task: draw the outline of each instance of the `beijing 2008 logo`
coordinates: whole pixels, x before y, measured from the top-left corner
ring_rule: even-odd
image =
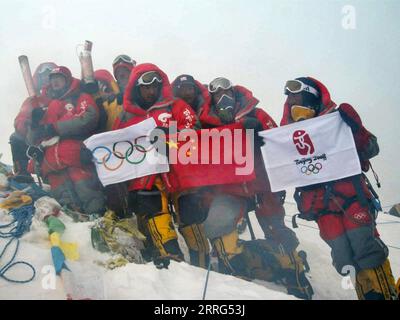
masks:
[[[323,167],[321,162],[327,160],[326,154],[314,155],[315,151],[314,145],[308,133],[304,130],[297,130],[292,134],[293,142],[298,152],[304,158],[294,160],[296,166],[298,166],[301,173],[307,175],[307,176],[319,174]],[[309,156],[305,158],[304,156]]]
[[[312,155],[315,151],[315,149],[312,141],[308,133],[304,130],[296,130],[293,134],[293,143],[295,144],[296,148],[300,155],[306,156],[307,155]]]

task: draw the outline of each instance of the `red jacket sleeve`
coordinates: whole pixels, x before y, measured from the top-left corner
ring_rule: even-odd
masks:
[[[99,111],[97,106],[93,99],[90,95],[86,94],[81,94],[76,104],[75,109],[75,114],[71,119],[58,121],[54,124],[55,129],[60,136],[70,136],[71,134],[75,136],[88,136],[94,132],[98,125],[99,115]]]
[[[176,100],[173,105],[172,112],[174,120],[177,121],[178,131],[185,129],[193,129],[199,122],[198,118],[196,114],[192,108],[182,100]]]
[[[255,110],[255,114],[256,118],[260,121],[264,130],[271,129],[277,127],[277,125],[273,119],[268,113],[263,110],[259,108],[256,108]]]
[[[16,132],[25,137],[27,133],[27,127],[29,124],[30,119],[31,121],[31,115],[33,107],[31,98],[27,98],[23,103],[21,107],[19,112],[14,121],[14,127]]]

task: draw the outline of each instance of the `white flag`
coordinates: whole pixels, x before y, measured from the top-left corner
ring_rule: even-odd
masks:
[[[272,192],[280,191],[290,187],[301,187],[340,179],[361,173],[361,167],[351,129],[341,118],[337,111],[323,116],[260,132],[259,135],[263,137],[265,144],[261,149]]]
[[[157,152],[148,139],[150,132],[157,126],[153,118],[149,118],[139,123],[126,128],[94,135],[83,142],[87,148],[92,152],[98,176],[103,186],[138,178],[145,176],[169,171],[169,165],[166,157]]]

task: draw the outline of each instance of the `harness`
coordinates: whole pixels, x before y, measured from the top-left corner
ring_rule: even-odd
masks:
[[[378,212],[382,210],[378,194],[376,193],[366,175],[363,173],[339,181],[351,181],[356,193],[356,195],[349,197],[340,192],[334,190],[334,184],[338,182],[336,181],[309,186],[295,189],[294,198],[298,206],[299,214],[294,215],[292,218],[292,224],[294,228],[298,227],[296,220],[297,217],[309,221],[317,221],[321,216],[329,214],[341,215],[355,202],[359,202],[362,207],[367,207],[370,213],[374,214],[375,218]],[[302,205],[302,192],[314,191],[310,209],[307,212]],[[318,210],[315,209],[315,204],[317,200],[317,190],[322,188],[324,189],[323,200],[323,208]],[[330,199],[334,202],[338,210],[332,210],[329,206]],[[369,196],[363,191],[362,182],[366,183],[369,192]],[[340,205],[340,199],[343,203]]]

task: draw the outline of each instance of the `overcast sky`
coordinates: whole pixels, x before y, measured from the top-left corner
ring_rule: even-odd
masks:
[[[1,121],[0,151],[3,155],[2,161],[12,163],[7,139],[13,130],[13,120],[27,94],[16,58],[23,53],[29,56],[32,70],[42,61],[52,61],[69,67],[78,78],[80,68],[75,47],[87,39],[94,42],[93,51],[95,69],[100,68],[111,69],[112,60],[120,53],[127,53],[139,62],[151,62],[160,66],[169,76],[171,81],[180,73],[189,73],[202,82],[208,82],[218,76],[228,77],[236,84],[245,85],[261,101],[260,105],[279,123],[284,100],[283,85],[287,79],[310,75],[326,83],[336,103],[349,102],[357,108],[367,128],[378,136],[382,153],[372,162],[382,181],[381,195],[385,206],[400,201],[399,136],[400,103],[398,97],[400,93],[400,0],[361,1],[311,0],[167,0],[138,1],[134,0],[93,1],[89,0],[47,1],[3,0],[0,15],[0,63]]]

